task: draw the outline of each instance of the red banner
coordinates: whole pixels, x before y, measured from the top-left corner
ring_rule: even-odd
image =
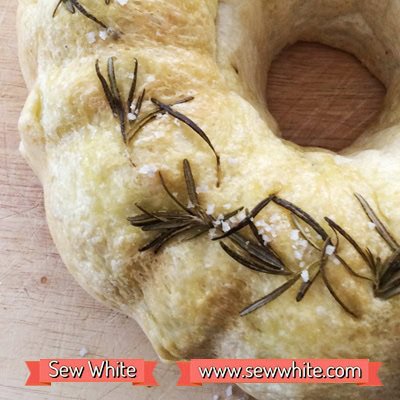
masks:
[[[159,386],[153,375],[153,371],[157,363],[156,361],[148,361],[133,359],[42,359],[39,361],[26,361],[30,374],[25,384],[27,386],[49,386],[53,383],[66,382],[128,382],[135,386]]]
[[[382,362],[370,362],[366,359],[254,359],[250,360],[242,359],[225,360],[219,359],[196,359],[189,362],[177,362],[181,375],[176,386],[200,386],[206,383],[352,383],[361,386],[383,386],[377,375]]]

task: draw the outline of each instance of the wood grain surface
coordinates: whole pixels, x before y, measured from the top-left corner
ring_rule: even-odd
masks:
[[[127,384],[57,384],[50,387],[24,387],[28,372],[24,361],[55,357],[76,359],[84,346],[88,351],[87,357],[156,359],[156,355],[135,321],[102,306],[83,291],[66,270],[49,235],[44,212],[42,190],[38,180],[18,152],[19,140],[17,129],[17,120],[27,94],[18,66],[15,25],[16,0],[2,0],[0,6],[0,119],[2,127],[0,134],[0,381],[0,399],[9,400],[30,399],[34,400],[55,399],[84,400],[88,399],[185,400],[212,400],[217,393],[220,400],[226,399],[226,386],[212,385],[201,388],[175,388],[178,375],[176,366],[159,364],[155,374],[161,386],[154,388],[134,388]],[[367,124],[367,118],[381,101],[382,87],[374,82],[371,86],[371,79],[358,64],[348,60],[342,64],[336,53],[329,52],[321,59],[321,50],[314,45],[305,44],[274,65],[270,77],[271,109],[286,133],[292,131],[296,141],[307,144],[311,135],[313,144],[317,143],[324,131],[323,142],[333,148],[332,138],[359,128],[357,124]],[[338,109],[322,124],[319,115],[324,109],[328,110],[344,89],[350,99],[342,98]],[[363,100],[356,111],[350,100],[354,94]],[[238,388],[234,388],[234,398],[246,398]],[[364,113],[359,121],[355,116],[361,109]],[[338,147],[348,143],[348,136],[343,136],[344,140]],[[306,85],[313,78],[313,86]],[[303,90],[305,84],[310,93]],[[292,129],[302,125],[300,129]]]
[[[284,50],[278,58],[273,62],[269,74],[267,97],[270,111],[279,124],[283,137],[300,145],[322,147],[335,151],[340,150],[348,146],[365,131],[380,111],[386,91],[385,87],[353,56],[345,52],[315,43],[307,43],[301,42]]]

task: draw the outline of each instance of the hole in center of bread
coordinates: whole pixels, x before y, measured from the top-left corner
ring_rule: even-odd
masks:
[[[375,118],[381,109],[386,92],[384,85],[369,72],[355,57],[346,52],[316,43],[299,42],[294,45],[284,49],[272,63],[268,76],[267,99],[269,109],[279,125],[283,138],[302,146],[313,146],[320,147],[334,151],[339,151],[349,146],[363,133],[371,126],[372,130]]]

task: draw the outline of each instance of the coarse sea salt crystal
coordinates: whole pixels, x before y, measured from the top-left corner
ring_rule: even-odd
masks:
[[[228,210],[229,209],[231,209],[232,205],[229,203],[225,204],[224,203],[223,207]]]
[[[200,193],[207,193],[209,190],[208,185],[202,185],[196,188],[196,192],[199,194]]]
[[[193,204],[189,199],[188,203],[187,208],[194,208],[194,205]]]
[[[216,229],[210,229],[209,231],[209,235],[210,239],[212,239],[216,237],[216,233],[217,233]]]
[[[331,255],[334,254],[335,250],[336,250],[335,246],[329,245],[326,248],[326,253],[327,255]]]
[[[231,229],[229,223],[225,222],[222,223],[222,228],[223,232],[227,232]]]
[[[368,226],[370,230],[374,230],[376,227],[376,225],[372,222],[368,222]]]
[[[238,164],[240,160],[237,158],[228,158],[228,160],[229,164],[233,166]]]
[[[238,215],[237,213],[237,218],[240,222],[241,221],[246,218],[246,214],[245,211],[241,211]]]
[[[279,214],[275,214],[270,217],[270,222],[272,223],[280,221],[281,218]]]
[[[296,259],[301,260],[302,260],[303,256],[303,254],[299,251],[296,250],[294,253],[294,254],[296,258]]]
[[[327,314],[326,313],[326,311],[324,307],[320,306],[319,306],[316,308],[316,312],[321,315]]]
[[[266,244],[272,241],[272,240],[268,235],[264,234],[263,233],[262,238],[264,242],[264,244]]]
[[[308,282],[309,280],[309,274],[308,270],[305,270],[301,272],[301,276],[304,282]]]
[[[154,177],[155,173],[159,170],[158,169],[156,166],[150,165],[145,165],[139,169],[139,173],[145,175],[146,175],[150,177]]]
[[[117,1],[121,6],[125,6],[128,2],[128,0],[117,0]]]
[[[299,246],[304,247],[304,248],[308,246],[308,244],[307,240],[303,239],[300,239],[298,242]]]
[[[84,347],[82,347],[79,353],[80,356],[83,357],[87,354],[88,354],[88,352],[86,348]]]
[[[226,393],[227,397],[231,397],[233,393],[233,390],[232,385],[229,385],[227,389],[226,388]]]
[[[95,43],[96,39],[96,33],[94,32],[90,32],[85,35],[87,40],[89,44],[91,44]]]
[[[155,81],[155,77],[153,75],[149,75],[147,78],[147,82],[151,82]]]
[[[220,399],[219,395],[214,395],[213,398],[213,400],[219,400]]]
[[[132,121],[137,119],[136,115],[133,113],[128,113],[128,120]]]
[[[165,136],[165,133],[163,132],[156,131],[154,134],[155,138],[157,138],[157,139]]]
[[[340,263],[339,259],[336,257],[333,258],[333,263],[337,265],[341,264]]]
[[[208,215],[212,215],[214,213],[215,209],[215,205],[213,204],[209,204],[207,207],[206,214]]]
[[[305,263],[304,261],[303,261],[299,263],[300,268],[304,268],[306,264]]]
[[[229,218],[229,222],[233,224],[236,224],[237,222],[237,220],[235,216],[233,216]]]
[[[99,36],[102,40],[106,40],[107,38],[107,31],[105,30],[103,30],[99,32]]]
[[[294,241],[297,241],[299,238],[299,230],[295,229],[296,230],[291,230],[290,235],[290,239]]]

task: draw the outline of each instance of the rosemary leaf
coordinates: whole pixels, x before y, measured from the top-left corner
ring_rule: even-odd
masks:
[[[354,195],[360,203],[363,209],[371,222],[375,224],[377,230],[380,235],[392,249],[394,252],[400,247],[393,237],[385,227],[370,206],[366,200],[359,194],[355,193]]]
[[[127,143],[130,143],[143,127],[153,120],[160,114],[160,113],[161,112],[158,110],[151,112],[144,117],[142,118],[136,123],[134,128],[128,133],[127,138]]]
[[[280,198],[276,196],[273,196],[272,200],[277,204],[286,209],[290,211],[301,219],[310,226],[313,230],[319,234],[324,241],[329,237],[325,230],[307,213],[298,207],[286,200]]]
[[[396,277],[400,270],[400,249],[399,249],[393,253],[383,265],[379,275],[379,288],[384,287],[392,282]]]
[[[238,233],[235,234],[228,237],[236,244],[250,255],[261,261],[266,264],[276,269],[281,270],[285,270],[285,265],[278,259],[267,251],[265,247],[260,245],[255,242],[244,237]]]
[[[363,250],[361,248],[355,240],[342,228],[332,220],[330,218],[326,217],[325,218],[325,219],[329,226],[335,231],[339,232],[339,234],[343,236],[354,248],[357,252],[364,260],[369,266],[372,271],[375,272],[375,264],[371,258],[367,256],[366,252]]]
[[[178,228],[173,229],[163,232],[154,239],[147,244],[138,250],[141,252],[143,252],[152,248],[153,248],[155,254],[157,254],[163,245],[176,236],[194,227],[190,224],[187,225],[180,228]]]
[[[133,139],[140,131],[140,130],[150,122],[152,121],[159,115],[161,115],[167,113],[159,108],[157,110],[150,112],[145,116],[139,120],[134,121],[136,122],[134,128],[129,132],[127,140],[129,144]],[[195,98],[191,96],[177,101],[173,103],[169,104],[169,106],[172,106],[185,103],[193,100]],[[137,108],[136,106],[135,111],[135,115],[137,116],[136,112]],[[142,96],[144,96],[144,93],[142,93]]]
[[[135,94],[137,82],[138,66],[138,61],[135,57],[134,61],[135,63],[134,69],[134,73],[130,90],[128,97],[127,103],[128,109],[128,113],[132,112],[132,105]]]
[[[326,274],[325,269],[326,263],[327,265],[328,256],[326,252],[326,249],[330,242],[329,238],[327,238],[324,243],[324,246],[322,252],[320,263],[320,271],[324,282],[328,290],[333,297],[336,301],[345,311],[351,315],[356,318],[358,318],[357,314],[356,314],[342,302],[342,301],[336,293],[329,281]]]
[[[194,230],[194,232],[185,237],[184,239],[185,243],[186,241],[190,241],[204,234],[208,231],[210,230],[210,226],[206,226],[200,226]]]
[[[108,58],[108,76],[109,80],[114,103],[115,105],[116,112],[119,118],[120,122],[121,132],[124,142],[126,143],[126,120],[125,111],[122,103],[119,89],[117,83],[115,75],[114,62],[113,57]]]
[[[109,28],[104,23],[99,20],[94,16],[87,11],[86,10],[78,1],[79,0],[68,0],[68,2],[72,3],[73,6],[82,14],[89,19],[96,23],[102,27],[107,30]]]
[[[219,242],[222,248],[229,256],[242,265],[252,270],[263,273],[274,275],[291,275],[291,273],[287,271],[283,270],[279,270],[275,268],[271,268],[267,265],[263,264],[251,259],[247,258],[236,252],[230,248],[222,242]]]
[[[144,214],[153,218],[156,220],[161,221],[165,221],[169,220],[166,218],[171,215],[171,213],[163,212],[152,213],[141,206],[139,204],[135,203],[135,206],[144,213]],[[128,219],[129,221],[129,218]]]
[[[294,277],[286,282],[281,286],[266,296],[258,300],[254,303],[242,310],[240,313],[241,316],[244,316],[250,313],[271,302],[280,296],[289,289],[299,280],[300,276],[299,274]]]
[[[144,232],[157,231],[166,231],[172,229],[180,228],[189,224],[193,224],[193,220],[190,217],[186,216],[182,216],[181,218],[177,219],[172,219],[168,221],[155,223],[147,225],[142,227],[142,231]]]
[[[349,273],[355,277],[370,281],[372,281],[372,279],[359,274],[354,271],[348,264],[339,254],[335,254],[335,256],[341,264]]]
[[[110,88],[106,80],[100,71],[99,64],[99,60],[96,60],[96,64],[95,65],[96,69],[96,73],[100,81],[108,102],[114,117],[118,117],[118,111]]]
[[[320,269],[318,269],[312,278],[307,281],[308,282],[303,282],[298,293],[296,297],[296,301],[299,302],[304,298],[308,291],[319,275],[320,273]],[[309,270],[319,265],[321,260],[317,260],[310,264],[305,270]]]
[[[384,291],[377,290],[375,291],[375,295],[378,297],[386,300],[390,298],[400,294],[400,282],[398,282],[398,285],[388,290]]]
[[[59,0],[59,1],[56,6],[53,12],[52,18],[54,18],[56,15],[59,8],[61,4],[64,4],[68,10],[72,13],[76,12],[72,5],[68,0],[68,2],[72,7],[72,9],[70,9],[69,5],[68,5],[66,0]]]
[[[244,207],[241,207],[229,213],[224,215],[224,220],[228,220],[229,218],[233,217],[243,210]]]
[[[137,118],[141,111],[142,104],[146,93],[146,89],[143,89],[142,93],[141,94],[138,99],[137,103],[135,107],[134,114],[136,118]]]
[[[186,185],[187,190],[189,198],[189,199],[193,205],[196,212],[197,214],[200,210],[200,205],[196,190],[196,186],[192,173],[190,165],[187,159],[186,158],[183,162],[183,166]]]
[[[173,201],[181,208],[189,214],[191,215],[195,215],[192,210],[185,206],[178,200],[176,196],[174,196],[167,186],[161,172],[159,172],[159,177],[164,190]]]
[[[186,116],[179,112],[173,109],[170,105],[162,103],[162,102],[154,98],[151,98],[151,101],[161,109],[182,122],[188,126],[202,138],[206,142],[213,152],[216,158],[217,172],[217,188],[220,184],[220,158],[213,145],[208,137],[205,133],[196,123]]]

